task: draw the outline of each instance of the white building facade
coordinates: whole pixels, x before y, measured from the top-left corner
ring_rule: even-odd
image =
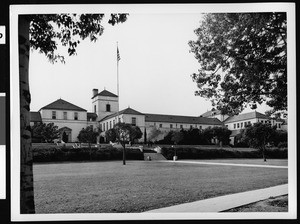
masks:
[[[88,112],[84,109],[61,99],[49,104],[41,109],[37,112],[31,112],[31,125],[38,122],[49,123],[53,123],[57,125],[62,135],[67,135],[69,143],[78,141],[77,137],[80,131],[88,126],[93,126],[93,128],[100,128],[102,131],[102,136],[105,136],[105,132],[113,127],[119,122],[130,124],[134,126],[138,126],[142,132],[148,136],[153,129],[159,129],[162,133],[160,136],[161,140],[170,130],[176,131],[193,128],[201,129],[205,129],[209,127],[224,126],[232,131],[231,139],[233,144],[236,135],[248,125],[260,122],[275,125],[280,129],[283,122],[282,120],[276,120],[258,112],[252,112],[229,117],[228,115],[223,115],[217,110],[209,111],[199,116],[183,116],[175,115],[153,114],[142,113],[129,107],[123,110],[119,111],[119,97],[116,95],[106,90],[99,92],[97,88],[92,90],[92,102],[93,112]],[[143,137],[140,141],[144,141]]]

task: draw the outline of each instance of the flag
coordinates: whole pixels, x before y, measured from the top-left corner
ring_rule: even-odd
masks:
[[[117,48],[117,60],[118,62],[121,58],[120,57],[118,46]]]

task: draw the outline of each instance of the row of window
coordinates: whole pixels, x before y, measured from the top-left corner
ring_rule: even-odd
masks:
[[[57,119],[57,111],[52,111],[52,119]],[[73,118],[74,120],[78,120],[78,112],[73,112]],[[68,119],[68,112],[63,112],[63,119],[66,120]]]
[[[184,129],[183,124],[177,125],[179,124],[175,124],[175,127],[173,124],[169,124],[169,126],[171,129],[174,128],[178,128],[183,129],[183,127]],[[193,125],[188,126],[192,129],[193,128],[197,128],[202,129],[202,126],[201,125],[197,127],[197,125],[193,126]],[[163,124],[160,123],[158,126],[159,128],[163,128]],[[154,123],[155,128],[156,127],[156,123]],[[165,125],[164,127],[166,127]]]
[[[248,125],[251,125],[251,123],[249,120],[248,122],[244,122],[236,123],[234,125],[234,129],[237,129],[244,128]],[[269,120],[260,120],[261,123],[266,123],[267,125],[267,123],[271,124],[271,121]],[[228,125],[225,126],[228,128]],[[280,128],[280,125],[279,126]]]
[[[235,123],[234,125],[234,129],[237,129],[245,127],[248,125],[251,125],[251,122],[249,121],[247,122]],[[228,125],[225,126],[228,128]]]
[[[100,124],[100,129],[104,131],[106,131],[114,127],[116,123],[116,120],[118,119],[113,119],[115,120],[108,121],[104,123]],[[132,117],[131,120],[131,124],[132,126],[136,126],[136,117]],[[119,122],[121,122],[121,118],[119,118]]]

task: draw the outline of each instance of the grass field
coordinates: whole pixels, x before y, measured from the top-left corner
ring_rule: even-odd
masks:
[[[120,160],[111,162],[55,163],[34,165],[34,183],[36,210],[37,213],[91,213],[140,212],[208,198],[218,196],[273,186],[281,184],[287,183],[287,169],[279,169],[248,167],[220,166],[187,164],[155,162],[156,161],[127,161],[127,165],[123,166]]]

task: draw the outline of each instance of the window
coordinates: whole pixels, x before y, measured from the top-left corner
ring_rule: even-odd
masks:
[[[106,104],[106,111],[109,112],[111,111],[111,107],[110,104]]]
[[[110,120],[110,130],[112,127],[112,122]]]
[[[106,122],[106,129],[108,130],[109,129],[108,126],[108,122]]]
[[[159,127],[162,128],[162,124],[159,124]]]
[[[278,127],[281,128],[281,124],[278,124]]]
[[[237,123],[237,128],[239,128],[239,123]]]
[[[96,113],[96,105],[94,105],[94,113]]]
[[[183,129],[183,125],[180,125],[180,128]]]
[[[99,124],[100,130],[102,130],[102,124],[101,123]]]
[[[243,128],[243,123],[241,123],[241,128]]]
[[[78,120],[78,112],[74,112],[74,120]]]
[[[247,126],[247,122],[244,122],[244,126],[246,127]]]
[[[202,130],[202,126],[199,126],[199,129]]]
[[[115,126],[115,120],[113,120],[113,126]]]
[[[52,119],[56,119],[56,111],[52,111]]]
[[[173,124],[170,124],[170,128],[173,128]]]
[[[250,123],[252,122],[248,121],[248,125],[252,124]]]
[[[234,130],[236,128],[236,124],[234,124]]]
[[[67,112],[63,112],[63,119],[66,120],[67,120]]]
[[[192,127],[194,126],[190,125],[190,129],[194,128]]]
[[[132,125],[135,126],[136,126],[136,117],[132,117]]]

